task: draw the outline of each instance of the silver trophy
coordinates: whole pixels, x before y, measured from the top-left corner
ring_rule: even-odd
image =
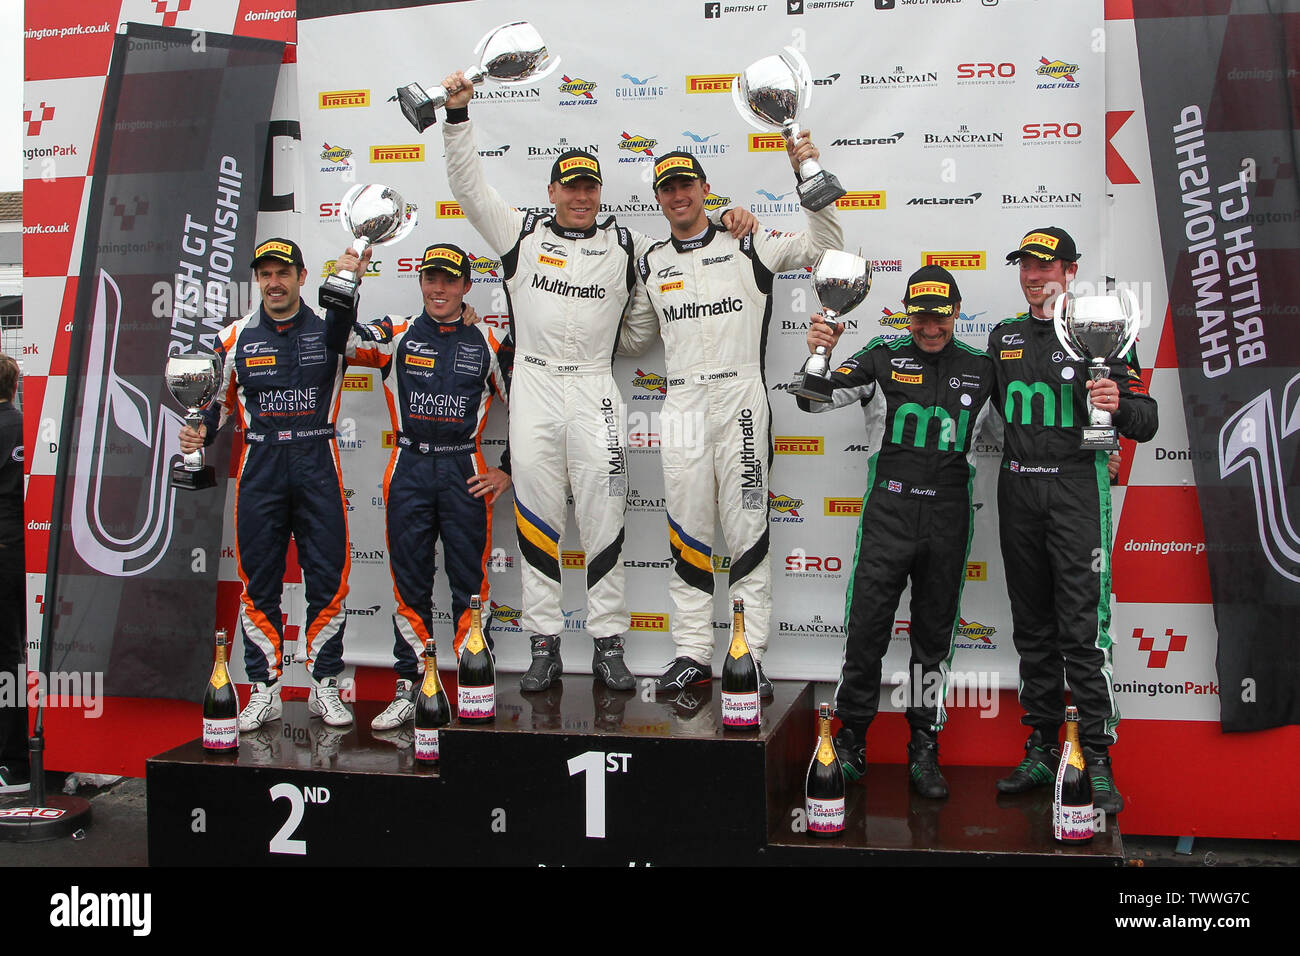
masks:
[[[814,289],[822,305],[821,316],[833,330],[838,327],[837,318],[851,311],[865,299],[871,287],[872,271],[869,263],[859,255],[837,250],[825,250],[821,254],[813,270]],[[805,365],[802,384],[793,390],[795,395],[814,401],[827,402],[831,400],[833,390],[829,367],[829,351],[823,346],[818,346]]]
[[[739,113],[751,126],[764,131],[779,130],[788,143],[793,141],[800,131],[796,115],[809,105],[813,83],[808,65],[801,54],[792,47],[786,47],[783,53],[760,59],[747,68],[732,85],[733,100]],[[809,159],[799,165],[797,188],[804,208],[814,211],[820,210],[846,194],[835,175],[822,169],[816,161]]]
[[[351,247],[361,257],[368,246],[396,242],[407,236],[415,227],[418,218],[416,205],[405,202],[400,194],[390,187],[378,184],[358,184],[351,188],[340,203],[340,217],[344,229],[352,238]],[[352,310],[356,308],[360,279],[347,270],[327,276],[320,288],[318,301],[322,308]]]
[[[202,411],[208,407],[219,392],[222,380],[222,365],[216,356],[208,351],[170,356],[167,360],[164,373],[165,383],[177,402],[186,409],[185,423],[196,431],[204,422]],[[185,490],[200,490],[216,485],[215,470],[210,464],[205,466],[202,449],[183,455],[182,465],[173,467],[171,474],[173,486]]]
[[[1135,342],[1140,327],[1140,311],[1136,297],[1129,289],[1123,289],[1118,296],[1075,296],[1067,293],[1058,296],[1053,306],[1053,321],[1056,335],[1068,355],[1076,361],[1087,361],[1090,379],[1095,382],[1110,375],[1109,364],[1127,353]],[[1089,400],[1090,424],[1082,428],[1083,436],[1080,449],[1097,451],[1115,451],[1119,449],[1118,434],[1112,423],[1111,413],[1095,408]]]
[[[559,58],[550,58],[545,43],[536,28],[526,21],[515,21],[498,26],[483,37],[473,51],[479,57],[478,64],[464,71],[467,78],[476,85],[489,78],[503,84],[526,85],[538,82],[557,68],[560,62]],[[445,106],[449,98],[448,92],[439,85],[427,90],[418,83],[412,83],[398,89],[395,97],[408,121],[420,132],[436,122],[436,109]]]

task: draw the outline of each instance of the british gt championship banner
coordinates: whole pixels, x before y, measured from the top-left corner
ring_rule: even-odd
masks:
[[[667,2],[650,17],[641,4],[608,3],[575,34],[563,9],[484,0],[387,8],[393,3],[302,3],[299,13],[299,94],[306,207],[302,236],[315,282],[349,241],[338,220],[338,202],[352,183],[385,183],[419,206],[419,225],[408,241],[378,249],[363,285],[363,319],[419,311],[417,262],[426,243],[453,240],[474,257],[474,286],[467,300],[499,330],[508,324],[501,263],[465,220],[445,181],[441,122],[419,135],[389,97],[413,80],[429,88],[453,70],[471,67],[477,42],[490,28],[516,18],[530,19],[561,63],[555,73],[533,86],[480,85],[470,110],[486,178],[516,208],[547,211],[546,186],[554,156],[576,146],[599,154],[604,176],[603,215],[654,238],[668,235],[649,182],[655,157],[674,149],[695,153],[705,168],[715,202],[752,209],[764,228],[793,232],[807,227],[780,134],[754,132],[732,106],[731,79],[752,62],[792,44],[808,59],[816,83],[809,109],[800,117],[848,193],[838,204],[848,247],[872,261],[876,280],[835,354],[845,357],[877,335],[898,336],[907,329],[901,302],[905,277],[928,260],[953,269],[965,298],[955,334],[982,349],[995,322],[1024,309],[1014,271],[1002,259],[1028,229],[1051,222],[1068,227],[1085,253],[1079,278],[1096,286],[1103,280],[1102,235],[1105,60],[1100,2],[1060,4],[1049,19],[1024,17],[1023,4],[899,4],[895,11],[865,2],[781,4]],[[774,592],[773,632],[765,666],[776,676],[830,679],[838,675],[844,633],[844,594],[851,571],[867,461],[880,440],[855,407],[819,417],[800,412],[786,388],[805,357],[808,314],[819,307],[805,270],[776,280],[765,357],[776,453],[770,476]],[[659,414],[666,388],[662,349],[633,360],[617,359],[614,372],[625,397],[631,475],[624,558],[633,621],[627,652],[634,671],[655,674],[673,655],[667,585],[671,567],[658,451]],[[382,665],[390,660],[392,586],[387,573],[381,481],[393,435],[377,374],[355,368],[345,393],[341,450],[350,497],[353,558],[348,626],[348,660]],[[995,481],[1001,446],[987,439],[977,446],[976,524],[953,668],[992,686],[1015,687],[1017,667],[998,550]],[[519,626],[519,559],[509,504],[496,510],[491,601],[499,658],[505,668],[525,666],[528,646]],[[578,636],[585,622],[584,562],[571,513],[563,547],[566,629]],[[884,674],[906,671],[909,606],[904,596]],[[723,641],[731,625],[725,583],[730,558],[716,552],[715,625]],[[483,443],[492,462],[507,433],[505,416],[495,407]],[[385,51],[382,57],[355,55],[362,36]],[[448,590],[440,579],[434,596],[447,621]],[[635,39],[638,21],[663,42]]]

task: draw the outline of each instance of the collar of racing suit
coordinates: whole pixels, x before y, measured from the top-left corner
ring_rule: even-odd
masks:
[[[546,224],[552,232],[561,237],[571,239],[591,238],[596,234],[598,227],[595,223],[586,229],[572,229],[561,226],[554,218],[550,218]]]
[[[448,334],[462,327],[462,319],[465,307],[462,303],[461,311],[454,318],[445,321],[436,319],[428,314],[427,309],[423,310],[418,318],[417,322],[421,320],[439,334]]]
[[[266,313],[264,305],[259,305],[258,312],[258,324],[282,335],[300,326],[307,314],[313,314],[305,302],[300,302],[300,307],[297,313],[288,319],[280,320],[273,318]]]
[[[702,248],[708,245],[717,232],[716,228],[710,222],[704,233],[701,237],[695,238],[688,240],[679,240],[674,236],[670,237],[673,245],[677,252],[684,252]]]

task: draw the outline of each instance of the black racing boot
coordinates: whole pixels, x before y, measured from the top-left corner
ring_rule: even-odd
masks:
[[[520,680],[520,690],[524,692],[536,692],[543,691],[550,687],[553,681],[562,675],[562,665],[560,653],[560,635],[547,636],[533,634],[530,639],[532,659],[529,667]]]
[[[909,773],[913,786],[921,796],[934,799],[946,798],[949,793],[948,786],[939,768],[937,735],[931,731],[915,727],[912,732],[911,740],[908,745]]]
[[[1026,756],[1010,775],[997,781],[997,789],[1003,793],[1021,793],[1039,786],[1050,784],[1055,778],[1059,757],[1059,750],[1049,744],[1040,730],[1035,729],[1026,742],[1025,747]]]
[[[593,675],[603,681],[609,689],[623,691],[635,689],[636,679],[624,663],[624,646],[622,636],[615,636],[594,639],[594,646],[592,667]]]
[[[865,743],[866,725],[854,726],[844,723],[834,738],[834,747],[841,762],[841,766],[847,780],[856,781],[866,775],[867,763],[865,752]]]
[[[1085,766],[1092,786],[1094,808],[1102,810],[1108,814],[1118,814],[1124,807],[1124,801],[1115,784],[1108,751],[1104,749],[1096,749],[1084,747]]]

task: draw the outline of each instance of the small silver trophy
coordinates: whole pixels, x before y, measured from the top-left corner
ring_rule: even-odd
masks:
[[[1126,354],[1135,342],[1140,327],[1140,309],[1132,290],[1123,289],[1118,296],[1077,296],[1066,293],[1058,296],[1053,306],[1053,321],[1056,335],[1068,355],[1076,361],[1088,361],[1089,378],[1094,382],[1109,376],[1109,363]],[[1090,400],[1090,424],[1082,428],[1083,436],[1080,449],[1096,451],[1115,451],[1119,449],[1117,429],[1113,426],[1111,413],[1092,407]]]
[[[537,82],[554,71],[560,63],[559,58],[550,59],[545,43],[536,29],[529,21],[515,21],[498,26],[485,35],[473,51],[479,57],[478,64],[464,71],[469,81],[476,85],[489,78],[503,84],[526,85]],[[420,132],[436,122],[436,109],[446,105],[450,95],[439,85],[427,91],[417,82],[398,88],[395,98],[409,122]]]
[[[167,360],[164,373],[165,383],[177,402],[186,409],[185,423],[196,431],[204,422],[202,413],[216,397],[222,383],[222,366],[217,357],[208,351],[170,356]],[[182,464],[173,468],[171,473],[173,486],[185,490],[200,490],[216,486],[215,469],[210,465],[204,465],[202,448],[183,456]]]
[[[833,330],[837,328],[837,318],[849,312],[862,302],[869,292],[872,280],[872,271],[869,263],[859,255],[837,250],[825,250],[821,254],[813,270],[814,289],[822,305],[821,316]],[[818,346],[805,365],[802,384],[794,390],[794,395],[814,401],[827,402],[831,400],[833,390],[829,367],[829,351],[823,346]]]
[[[783,53],[762,58],[747,68],[732,85],[733,100],[737,110],[748,123],[758,129],[768,131],[778,128],[787,142],[793,141],[801,131],[796,117],[810,102],[813,83],[808,64],[800,53],[792,47],[785,47]],[[804,207],[812,211],[820,210],[846,194],[835,176],[822,168],[816,161],[809,159],[799,165],[797,189]]]
[[[340,218],[344,229],[352,238],[351,246],[360,257],[368,246],[396,242],[408,235],[415,227],[417,220],[417,206],[406,202],[396,190],[380,184],[358,184],[351,188],[340,203]],[[348,310],[356,309],[360,279],[346,270],[328,276],[320,288],[318,301],[322,308]]]

